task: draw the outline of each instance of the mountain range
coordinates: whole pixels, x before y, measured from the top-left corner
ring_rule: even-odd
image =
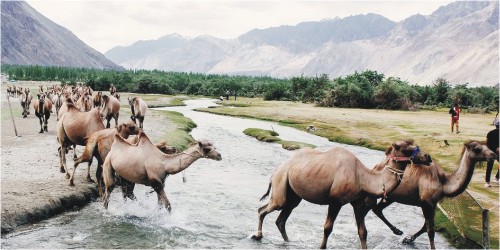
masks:
[[[133,69],[157,69],[169,71],[197,72],[215,74],[266,75],[277,77],[308,76],[327,74],[332,78],[348,75],[357,71],[374,70],[387,76],[399,77],[413,84],[428,85],[433,84],[437,78],[444,78],[452,84],[462,84],[467,83],[471,86],[493,86],[499,83],[499,22],[499,1],[458,1],[439,8],[429,15],[413,15],[397,23],[377,14],[369,14],[330,19],[314,22],[305,22],[292,26],[283,26],[252,30],[234,39],[220,39],[207,35],[195,37],[185,37],[178,34],[169,34],[154,40],[138,41],[129,46],[117,46],[104,53],[107,57],[123,67]]]
[[[117,46],[102,54],[85,44],[70,31],[43,16],[25,2],[19,1],[1,1],[1,63],[28,65],[32,64],[107,69],[156,69],[168,71],[193,72],[199,73],[282,77],[328,75],[331,79],[367,70],[374,70],[387,76],[398,77],[413,84],[426,85],[433,84],[437,78],[444,78],[453,85],[467,83],[471,86],[493,86],[499,84],[499,1],[456,1],[440,7],[429,15],[413,15],[397,23],[377,14],[368,14],[300,23],[293,26],[283,26],[252,30],[232,39],[221,39],[207,35],[187,37],[176,34],[169,34],[154,40],[140,40],[129,46]]]
[[[76,67],[106,69],[124,70],[124,68],[116,64],[107,58],[101,53],[92,48],[87,45],[67,29],[55,23],[38,12],[25,2],[21,1],[1,1],[1,60],[2,64],[54,66]]]

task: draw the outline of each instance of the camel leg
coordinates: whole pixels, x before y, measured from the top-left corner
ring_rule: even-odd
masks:
[[[118,126],[118,120],[119,114],[116,114],[114,117],[115,123],[115,127]]]
[[[128,197],[129,198],[132,200],[136,200],[136,198],[133,192],[135,185],[136,184],[122,179],[122,194],[125,201]]]
[[[103,176],[105,187],[105,193],[103,199],[103,203],[105,208],[107,209],[108,207],[109,199],[115,185],[114,178],[114,170],[113,170],[110,162],[109,161],[105,161],[103,165]]]
[[[276,224],[282,236],[285,241],[289,241],[286,231],[285,226],[287,220],[294,208],[298,206],[302,199],[296,195],[294,191],[290,189],[289,189],[287,193],[287,201],[285,205],[283,207],[276,221]]]
[[[386,202],[379,202],[372,210],[392,231],[392,232],[397,235],[402,235],[403,233],[403,232],[390,223],[385,217],[382,212],[383,208],[384,209],[393,203],[394,202],[388,199]]]
[[[425,222],[422,228],[416,233],[410,237],[406,237],[403,241],[404,244],[408,244],[413,243],[416,238],[417,238],[426,231],[427,231],[431,249],[435,249],[434,239],[435,233],[434,228],[434,224],[435,206],[426,204],[421,206],[424,215],[425,221]]]
[[[50,117],[50,113],[46,115],[44,121],[44,131],[47,132],[48,132],[48,120]]]
[[[324,235],[320,248],[322,249],[326,249],[327,242],[328,238],[332,231],[334,222],[342,206],[339,204],[331,204],[330,206],[329,204],[327,219],[324,226]]]
[[[257,240],[261,240],[263,236],[262,233],[262,231],[263,221],[266,215],[272,212],[281,208],[281,206],[280,206],[274,202],[274,201],[271,197],[271,199],[267,204],[263,206],[258,209],[258,215],[259,219],[258,228],[257,234],[252,236],[252,239]]]
[[[357,200],[351,203],[353,207],[357,226],[358,230],[358,235],[360,239],[361,243],[361,248],[363,249],[367,249],[367,243],[366,245],[367,236],[367,232],[365,222],[366,211],[367,211],[365,202],[362,200]]]
[[[110,128],[110,121],[112,117],[110,116],[109,115],[106,119],[107,121],[106,128]]]
[[[66,149],[67,151],[65,144],[63,143],[60,148],[59,150],[60,154],[60,165],[61,163],[60,172],[62,173],[66,173],[66,178],[68,179],[70,178],[69,174],[67,170],[66,161]]]
[[[139,117],[139,127],[142,128],[143,128],[143,125],[144,117]]]
[[[37,118],[39,118],[40,128],[41,128],[39,133],[43,133],[44,132],[43,127],[43,120],[41,116],[39,117]]]
[[[152,185],[151,185],[157,194],[158,196],[159,204],[163,203],[166,209],[170,212],[171,210],[171,205],[167,197],[163,187],[163,184],[157,181],[152,181]]]
[[[99,196],[102,197],[103,197],[104,193],[104,188],[105,186],[103,176],[103,163],[98,157],[98,164],[96,170],[96,176],[98,187]]]

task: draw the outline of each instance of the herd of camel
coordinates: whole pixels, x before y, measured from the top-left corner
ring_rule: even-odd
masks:
[[[404,239],[403,243],[410,243],[427,231],[431,249],[435,249],[434,238],[434,215],[437,204],[442,198],[456,196],[464,191],[471,180],[476,163],[496,159],[495,153],[488,149],[484,142],[476,141],[465,142],[456,167],[452,173],[446,173],[422,150],[411,140],[395,141],[386,151],[386,158],[372,169],[368,168],[351,152],[341,147],[336,147],[324,152],[309,148],[300,149],[273,171],[267,191],[260,200],[270,197],[268,203],[258,209],[258,231],[252,238],[259,241],[263,236],[262,231],[263,221],[266,215],[276,210],[281,211],[275,222],[284,240],[288,241],[285,224],[292,211],[303,199],[314,204],[328,205],[328,211],[321,248],[325,248],[335,220],[342,206],[349,203],[353,206],[354,213],[362,248],[367,248],[367,232],[364,220],[367,213],[371,210],[388,225],[394,234],[401,235],[401,231],[394,226],[384,217],[382,210],[394,202],[421,207],[425,220],[424,224],[418,232]],[[118,124],[118,117],[120,105],[113,85],[110,90],[110,95],[104,95],[100,92],[92,98],[92,89],[84,86],[58,88],[55,86],[46,90],[41,87],[34,105],[36,115],[40,118],[41,133],[47,130],[47,123],[53,104],[56,106],[57,124],[56,128],[59,145],[60,171],[66,174],[70,186],[74,186],[74,174],[79,163],[88,162],[87,181],[93,182],[90,173],[90,166],[94,157],[98,160],[96,176],[99,193],[105,207],[108,207],[110,195],[115,186],[121,186],[123,198],[135,199],[133,192],[135,184],[151,186],[157,194],[159,204],[171,211],[171,205],[164,190],[164,180],[169,175],[179,173],[201,157],[219,161],[223,158],[210,141],[197,141],[184,151],[179,152],[164,143],[154,144],[142,130],[144,117],[148,105],[139,97],[128,97],[132,113],[131,120]],[[86,147],[81,156],[77,157],[75,152],[73,172],[69,175],[65,156],[69,147],[79,145]],[[28,89],[21,92],[19,97],[23,106],[23,116],[29,115],[29,102],[32,98]],[[115,118],[115,128],[110,128],[109,120]],[[94,105],[90,108],[86,107],[90,101]],[[107,122],[106,128],[102,120]],[[377,203],[378,197],[383,199]]]

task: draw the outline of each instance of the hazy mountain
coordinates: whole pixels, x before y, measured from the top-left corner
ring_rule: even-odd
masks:
[[[1,1],[1,62],[7,64],[31,65],[80,67],[104,69],[124,69],[108,59],[102,54],[87,45],[83,42],[67,29],[53,22],[42,15],[25,2],[19,1]]]
[[[105,53],[113,61],[127,68],[159,69],[173,71],[232,74],[265,75],[284,77],[303,75],[313,76],[325,73],[332,78],[368,69],[375,70],[386,75],[399,77],[412,83],[431,84],[439,77],[446,78],[451,84],[466,83],[491,86],[499,83],[498,27],[499,5],[497,1],[462,1],[451,3],[438,9],[429,16],[415,15],[396,23],[376,14],[359,15],[312,22],[306,22],[293,26],[284,26],[252,30],[232,40],[225,40],[207,36],[193,38],[185,37],[176,34],[168,35],[156,40],[140,41],[126,47],[117,47]]]

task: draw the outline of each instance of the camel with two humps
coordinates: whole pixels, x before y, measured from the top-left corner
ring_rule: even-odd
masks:
[[[102,118],[106,120],[107,121],[106,128],[110,128],[110,120],[113,118],[115,121],[115,126],[118,125],[119,112],[120,108],[120,103],[118,99],[113,96],[109,95],[103,95],[102,98],[103,105],[103,110],[101,114]]]
[[[68,101],[65,105],[68,110],[62,115],[57,123],[57,138],[60,146],[59,150],[60,162],[60,172],[65,173],[68,180],[70,177],[66,164],[66,151],[68,147],[78,145],[85,146],[87,142],[88,137],[94,133],[105,128],[101,118],[100,109],[96,107],[88,112],[83,112],[79,110],[73,104]],[[73,157],[76,158],[76,152]],[[88,176],[90,176],[89,172]]]
[[[166,154],[160,151],[150,140],[147,135],[141,132],[138,137],[139,138],[137,144],[130,144],[118,135],[115,135],[115,140],[105,160],[103,167],[103,175],[105,186],[104,207],[107,208],[110,196],[115,186],[115,175],[129,182],[151,186],[157,194],[159,203],[164,205],[167,210],[171,211],[171,205],[166,195],[164,188],[164,182],[166,177],[180,172],[189,167],[192,163],[201,158],[213,159],[218,161],[222,159],[220,154],[210,141],[198,141],[193,145],[184,151],[178,154]]]
[[[298,151],[276,169],[272,176],[267,192],[261,199],[265,199],[271,191],[269,202],[258,209],[259,218],[257,234],[251,238],[259,240],[263,237],[262,232],[263,221],[266,215],[276,210],[282,210],[275,222],[284,240],[288,241],[285,226],[287,220],[294,208],[304,199],[315,204],[328,205],[328,213],[324,228],[324,233],[321,248],[326,248],[328,238],[333,229],[334,222],[342,206],[350,202],[353,207],[362,248],[366,248],[367,231],[364,220],[365,214],[364,198],[368,196],[384,198],[396,189],[400,182],[406,166],[411,163],[428,164],[432,161],[429,155],[423,152],[410,141],[397,141],[392,144],[388,157],[389,161],[382,172],[375,172],[367,168],[354,154],[342,147],[336,147],[324,152],[309,148],[305,148]]]
[[[48,132],[48,122],[52,108],[52,101],[43,93],[39,93],[38,96],[38,101],[34,102],[33,106],[35,111],[35,115],[39,118],[40,126],[40,132],[38,133]]]
[[[140,130],[133,121],[127,121],[129,122],[122,123],[115,127],[99,130],[89,136],[83,152],[82,155],[74,160],[73,171],[69,180],[69,185],[74,187],[74,177],[77,166],[84,162],[88,162],[88,169],[87,182],[93,182],[90,176],[90,167],[94,156],[97,160],[98,161],[96,173],[96,177],[99,189],[99,195],[102,197],[104,193],[103,191],[102,168],[103,163],[114,141],[114,135],[118,134],[123,138],[128,138],[129,136],[138,134]]]
[[[133,97],[129,96],[128,99],[132,115],[131,118],[134,122],[138,121],[139,124],[138,124],[140,128],[143,128],[143,125],[144,117],[147,111],[148,107],[146,103],[142,99],[142,98],[135,96]]]
[[[20,99],[20,103],[23,109],[22,115],[24,119],[25,118],[30,114],[30,105],[33,98],[33,96],[31,93],[29,88],[27,88],[19,94],[18,95]]]
[[[387,198],[387,202],[380,202],[374,207],[376,200],[371,197],[366,198],[367,208],[373,207],[372,211],[391,229],[394,234],[401,235],[403,232],[390,223],[382,213],[383,209],[395,202],[408,205],[419,206],[422,210],[425,220],[424,224],[420,230],[411,236],[407,237],[402,242],[406,244],[411,243],[419,236],[427,231],[431,249],[435,249],[434,237],[435,233],[434,228],[434,216],[436,207],[438,202],[445,197],[454,197],[462,193],[467,187],[471,180],[476,163],[493,159],[496,157],[495,153],[488,149],[486,145],[482,142],[476,141],[469,141],[464,143],[459,159],[459,164],[452,173],[446,173],[435,162],[428,166],[424,165],[414,165],[406,168],[404,175],[410,178],[405,178],[397,189]],[[374,167],[374,171],[383,171],[384,167],[387,162],[382,162]]]

